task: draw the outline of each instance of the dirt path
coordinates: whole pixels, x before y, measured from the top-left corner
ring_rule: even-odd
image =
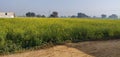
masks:
[[[120,40],[110,40],[108,41],[95,41],[87,42],[73,43],[68,43],[70,44],[56,46],[48,49],[40,50],[28,52],[17,54],[8,55],[4,56],[0,56],[1,57],[120,57]]]

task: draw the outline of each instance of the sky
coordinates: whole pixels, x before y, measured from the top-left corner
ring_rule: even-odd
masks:
[[[26,14],[24,13],[31,12],[35,12],[37,14],[41,14],[41,15],[43,14],[47,16],[54,11],[57,11],[59,14],[59,16],[66,16],[77,15],[78,12],[86,13],[87,15],[92,16],[101,16],[101,14],[111,15],[112,14],[118,14],[116,15],[120,16],[120,0],[0,0],[0,12],[15,12],[17,16],[22,16]]]

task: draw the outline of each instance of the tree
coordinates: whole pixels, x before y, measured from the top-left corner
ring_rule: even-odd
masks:
[[[74,15],[72,15],[71,18],[76,18],[76,16]]]
[[[97,16],[93,16],[93,18],[99,18]]]
[[[107,18],[107,15],[103,14],[100,16],[103,18]]]
[[[43,15],[40,17],[44,18],[47,16]]]
[[[35,17],[36,16],[34,12],[27,12],[26,15],[26,17]]]
[[[81,18],[88,18],[90,16],[85,15],[87,14],[82,13],[78,13],[78,16],[76,17]]]
[[[110,18],[117,19],[119,17],[115,14],[113,14],[108,17]]]
[[[36,17],[40,17],[42,16],[38,14],[37,16],[36,14]]]
[[[54,17],[54,18],[58,17],[58,12],[54,11],[50,16],[50,17]]]
[[[47,16],[38,14],[37,16],[36,14],[36,17],[40,17],[45,18]]]

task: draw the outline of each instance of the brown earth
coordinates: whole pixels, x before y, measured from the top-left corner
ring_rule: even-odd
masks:
[[[107,41],[91,41],[87,42],[73,43],[67,43],[69,44],[55,46],[47,49],[45,49],[34,51],[27,52],[15,54],[10,55],[0,56],[1,57],[120,57],[120,40],[109,40]]]

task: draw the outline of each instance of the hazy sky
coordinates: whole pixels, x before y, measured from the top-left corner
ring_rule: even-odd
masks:
[[[37,14],[43,14],[47,15],[51,13],[53,11],[58,11],[60,16],[63,15],[67,15],[65,16],[72,15],[77,15],[78,12],[82,12],[88,14],[86,15],[95,16],[93,15],[100,16],[101,14],[105,14],[109,15],[113,13],[114,14],[116,14],[120,16],[120,0],[0,0],[0,11],[8,12],[10,11],[14,12],[18,15],[25,15],[26,12],[31,11],[36,13]]]

